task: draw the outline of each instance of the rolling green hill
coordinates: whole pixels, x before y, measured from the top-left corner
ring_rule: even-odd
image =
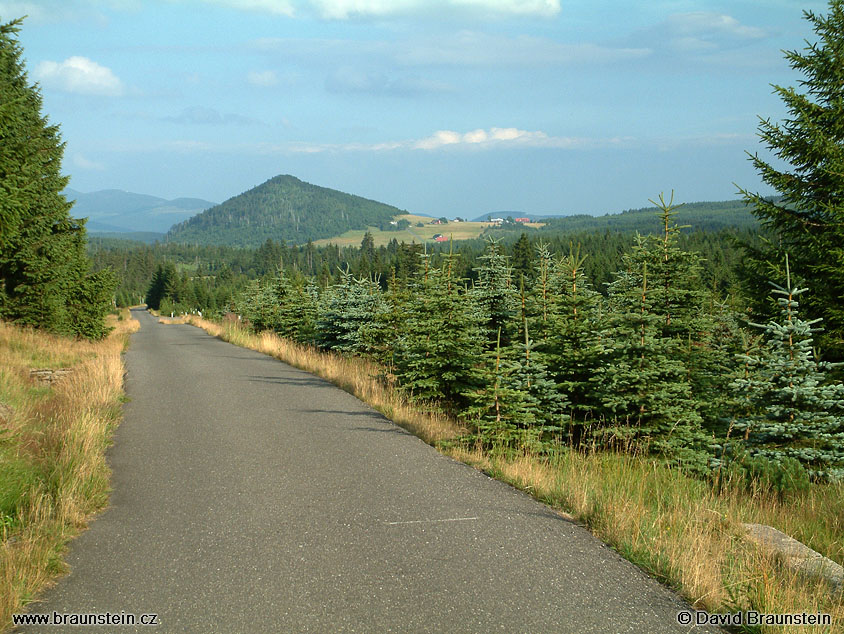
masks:
[[[122,233],[135,232],[164,234],[174,224],[185,220],[216,204],[199,198],[180,198],[169,200],[155,196],[112,189],[85,193],[68,188],[63,192],[67,199],[75,202],[71,212],[73,217],[88,218],[87,228],[90,233]]]
[[[543,217],[541,221],[545,223],[543,230],[553,232],[573,232],[599,230],[627,232],[652,233],[660,231],[660,222],[658,210],[654,207],[627,210],[620,213],[598,216],[584,215]],[[676,222],[681,225],[691,225],[692,230],[716,231],[726,227],[749,228],[758,226],[758,221],[742,200],[686,203],[677,207]]]
[[[172,227],[167,236],[167,241],[192,244],[255,247],[270,239],[277,242],[298,244],[339,235],[351,230],[362,230],[369,226],[379,227],[387,226],[394,217],[406,212],[395,207],[360,197],[306,183],[290,175],[282,175],[273,178],[258,186],[230,199]]]

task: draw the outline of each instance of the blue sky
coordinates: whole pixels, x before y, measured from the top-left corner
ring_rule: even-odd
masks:
[[[648,2],[571,0],[0,0],[0,21],[29,14],[20,36],[30,76],[42,86],[45,113],[61,127],[66,146],[64,168],[76,190],[122,189],[166,197],[193,196],[221,202],[278,174],[289,173],[309,182],[380,200],[414,212],[465,217],[502,209],[538,213],[602,213],[644,206],[662,191],[675,190],[678,201],[734,199],[737,184],[765,192],[744,151],[765,153],[756,136],[757,115],[779,120],[786,114],[769,84],[795,85],[799,79],[783,60],[782,49],[801,48],[814,37],[802,9],[824,13],[827,3],[810,0],[652,0]]]

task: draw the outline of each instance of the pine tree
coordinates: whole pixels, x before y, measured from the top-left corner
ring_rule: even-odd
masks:
[[[547,342],[552,328],[552,318],[554,309],[555,298],[552,286],[552,279],[554,267],[554,261],[549,248],[547,244],[539,242],[536,249],[534,280],[529,300],[523,302],[524,307],[522,311],[523,318],[527,320],[531,327],[531,332],[535,333],[538,349],[544,351]]]
[[[826,327],[823,343],[833,359],[844,360],[844,0],[830,0],[828,16],[803,12],[818,37],[818,42],[810,44],[802,51],[788,51],[785,55],[791,67],[805,77],[799,81],[803,94],[792,87],[773,86],[790,115],[780,124],[761,118],[758,135],[773,154],[790,165],[791,170],[781,170],[754,154],[749,157],[763,180],[782,196],[779,200],[740,190],[758,218],[779,237],[785,250],[789,252],[795,267],[814,291],[809,306],[815,314],[823,317]],[[776,243],[768,249],[767,258],[770,262],[782,262],[776,256]]]
[[[624,258],[625,270],[619,272],[609,288],[609,313],[606,318],[608,327],[602,334],[602,364],[595,378],[595,384],[607,417],[607,427],[601,431],[606,443],[613,445],[648,451],[680,463],[691,470],[701,472],[705,469],[707,461],[703,451],[706,439],[700,428],[701,422],[687,377],[687,370],[677,355],[678,340],[662,336],[666,316],[656,311],[652,297],[647,259],[638,259],[635,253]],[[641,250],[645,240],[639,238],[637,247]]]
[[[499,334],[494,349],[484,351],[481,364],[476,371],[477,387],[466,394],[469,404],[462,415],[475,427],[478,438],[485,447],[498,451],[520,447],[533,447],[537,444],[538,436],[536,429],[536,406],[527,390],[519,389],[517,375],[522,365],[502,348]]]
[[[278,273],[272,284],[274,288],[274,299],[277,303],[273,325],[274,331],[281,336],[301,343],[314,344],[317,313],[318,297],[316,287],[297,272],[287,273],[283,268],[279,268]]]
[[[477,311],[461,279],[454,274],[456,256],[450,252],[443,257],[442,267],[432,267],[430,254],[423,253],[418,279],[413,288],[412,301],[408,304],[406,327],[397,340],[395,350],[395,373],[403,389],[417,399],[440,402],[448,411],[456,414],[462,412],[469,400],[468,394],[478,386],[474,366],[481,357],[485,339],[477,321]]]
[[[275,287],[269,280],[258,279],[250,282],[247,287],[239,297],[236,308],[243,318],[249,322],[256,332],[275,329],[279,305]],[[171,305],[175,307],[172,295],[165,294],[165,298],[162,302],[161,307],[162,312],[169,312]]]
[[[472,296],[479,311],[478,317],[486,334],[488,351],[495,349],[500,334],[500,346],[509,346],[516,332],[515,324],[519,322],[513,319],[517,314],[517,292],[513,285],[511,271],[500,242],[490,238],[487,242],[485,253],[479,257],[481,264],[477,269],[478,279],[472,291]]]
[[[534,260],[534,251],[529,237],[523,232],[513,246],[512,253],[512,260],[513,276],[517,284],[524,278],[529,282],[533,276],[535,271]]]
[[[341,272],[341,280],[326,292],[320,306],[317,321],[317,340],[319,345],[326,349],[353,354],[374,357],[382,356],[384,347],[392,334],[385,331],[382,314],[388,311],[378,281],[368,278],[355,279],[348,270]]]
[[[317,345],[327,350],[339,350],[348,345],[351,330],[357,328],[357,324],[350,323],[347,309],[353,293],[354,277],[347,268],[340,271],[340,280],[324,292],[318,307],[317,326]]]
[[[92,274],[85,250],[85,222],[69,217],[70,205],[61,193],[69,180],[60,173],[64,147],[57,126],[50,125],[41,113],[42,99],[38,88],[29,84],[22,60],[22,50],[17,41],[21,20],[0,25],[0,187],[0,317],[20,323],[64,333],[96,338],[105,335],[104,316],[110,308],[115,283],[109,274]]]
[[[522,444],[534,451],[540,450],[544,443],[560,438],[563,431],[567,429],[570,417],[567,412],[570,404],[551,377],[541,355],[535,352],[528,325],[523,323],[524,342],[516,346],[518,365],[512,377],[512,385],[524,398],[524,409],[533,419],[533,425],[523,439]]]
[[[844,384],[828,380],[829,363],[816,360],[812,349],[813,335],[819,331],[820,318],[806,321],[799,317],[799,297],[809,289],[795,287],[792,283],[789,266],[786,261],[786,286],[772,285],[782,312],[780,320],[754,325],[764,330],[766,345],[761,355],[743,355],[741,359],[749,365],[748,376],[735,380],[732,386],[744,396],[748,415],[735,421],[736,430],[743,433],[750,453],[780,463],[786,458],[797,459],[815,478],[844,479]]]
[[[586,256],[581,254],[579,246],[570,246],[569,253],[553,263],[550,283],[552,299],[548,311],[551,326],[546,345],[539,348],[545,355],[549,369],[561,393],[565,394],[569,402],[572,425],[579,425],[591,418],[598,403],[595,397],[593,383],[602,361],[599,347],[602,301],[600,296],[591,286],[585,273],[584,264]],[[579,429],[571,428],[572,440],[577,442],[582,434]]]

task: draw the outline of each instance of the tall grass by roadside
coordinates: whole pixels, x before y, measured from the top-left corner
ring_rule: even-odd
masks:
[[[524,455],[497,457],[459,441],[465,430],[456,422],[431,409],[411,404],[384,379],[384,369],[364,359],[344,357],[292,342],[268,333],[254,334],[233,321],[217,323],[191,315],[168,323],[191,323],[224,340],[271,355],[287,363],[332,381],[445,453],[526,491],[540,500],[571,515],[617,551],[684,595],[696,607],[716,614],[750,609],[770,614],[821,613],[832,615],[833,626],[766,626],[748,631],[810,634],[844,631],[844,595],[832,596],[824,582],[803,580],[742,539],[744,522],[772,525],[835,561],[844,564],[844,484],[816,486],[781,497],[766,489],[747,490],[746,484],[728,481],[717,492],[710,484],[645,458],[623,454],[573,451],[562,447],[553,457]]]
[[[12,613],[20,612],[53,577],[64,570],[61,555],[65,544],[107,500],[109,472],[104,456],[114,427],[119,421],[123,390],[123,366],[121,355],[130,334],[140,326],[125,310],[120,316],[111,318],[112,334],[101,342],[90,342],[64,338],[0,322],[0,631],[9,627]],[[70,368],[71,372],[49,386],[40,386],[29,377],[32,368],[47,369]]]

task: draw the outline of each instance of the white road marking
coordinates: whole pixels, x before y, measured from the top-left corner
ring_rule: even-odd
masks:
[[[468,517],[466,518],[453,518],[443,519],[421,520],[403,521],[391,522],[387,522],[388,525],[417,524],[420,523],[431,523],[452,522],[469,521],[478,520],[478,517]]]

